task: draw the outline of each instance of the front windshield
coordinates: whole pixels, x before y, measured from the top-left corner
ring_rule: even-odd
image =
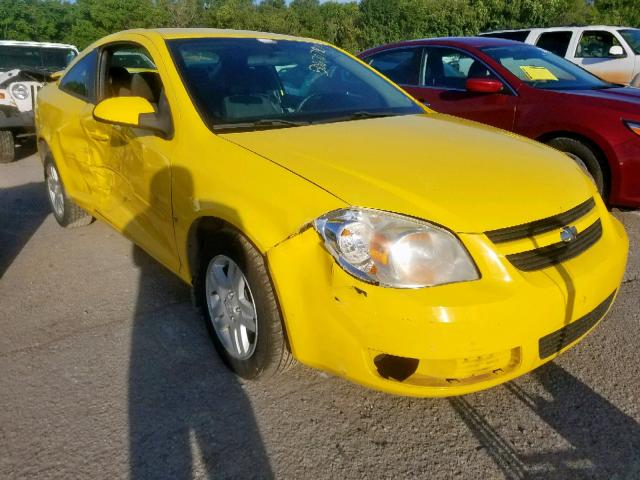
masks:
[[[633,49],[634,53],[640,55],[640,29],[623,29],[618,31],[631,47]]]
[[[608,88],[615,85],[607,83],[572,63],[550,52],[536,47],[524,45],[508,45],[510,46],[486,47],[480,49],[499,63],[522,81],[535,88],[555,90],[586,90]]]
[[[0,46],[0,71],[6,71],[16,69],[27,69],[51,72],[62,70],[67,66],[76,55],[75,50],[64,48],[42,47],[22,46]]]
[[[207,123],[217,130],[271,128],[302,125],[315,122],[329,122],[376,116],[416,114],[425,112],[404,93],[366,67],[334,48],[310,42],[253,38],[203,38],[174,40],[167,42],[182,78],[199,111]]]

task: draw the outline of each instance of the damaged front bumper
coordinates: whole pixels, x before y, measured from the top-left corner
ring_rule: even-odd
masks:
[[[459,395],[491,387],[531,371],[577,343],[605,314],[613,302],[626,266],[628,242],[623,226],[608,213],[600,202],[599,212],[603,228],[602,237],[587,251],[558,265],[528,272],[516,269],[484,234],[459,234],[478,266],[483,277],[476,281],[413,290],[385,288],[364,283],[342,270],[325,250],[318,234],[311,228],[283,242],[267,252],[269,266],[279,300],[292,353],[301,363],[327,371],[372,388],[396,394],[429,397]]]

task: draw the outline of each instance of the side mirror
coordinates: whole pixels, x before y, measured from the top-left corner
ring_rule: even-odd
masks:
[[[169,134],[161,119],[159,119],[155,109],[149,101],[141,97],[115,97],[105,99],[96,105],[93,111],[93,117],[98,121],[103,123],[146,129],[165,136]]]
[[[469,78],[466,82],[466,91],[474,93],[498,93],[504,90],[504,84],[499,80],[491,78]]]
[[[64,70],[59,70],[61,71],[56,71],[49,74],[48,79],[48,81],[52,82],[56,82],[61,78],[64,73]]]
[[[614,45],[616,46],[612,46],[609,50],[609,55],[613,57],[617,57],[624,56],[625,54],[624,49],[619,45]]]

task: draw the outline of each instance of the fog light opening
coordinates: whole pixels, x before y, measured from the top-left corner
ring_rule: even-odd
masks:
[[[392,379],[401,382],[405,380],[415,373],[419,363],[418,359],[404,357],[400,357],[387,354],[379,354],[374,359],[374,363],[380,376],[386,379]]]

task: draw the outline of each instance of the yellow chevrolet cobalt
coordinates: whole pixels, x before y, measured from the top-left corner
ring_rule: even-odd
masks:
[[[114,34],[91,45],[69,66],[61,78],[40,91],[37,112],[39,148],[53,214],[62,226],[80,226],[99,218],[120,231],[192,287],[215,346],[230,370],[249,380],[284,370],[295,360],[376,389],[398,394],[428,397],[458,395],[494,386],[530,371],[576,344],[604,317],[614,300],[625,269],[628,241],[622,225],[608,213],[591,179],[572,158],[544,146],[494,129],[429,111],[368,66],[333,46],[313,40],[254,32],[211,30],[135,30]],[[96,245],[96,255],[109,255]]]

